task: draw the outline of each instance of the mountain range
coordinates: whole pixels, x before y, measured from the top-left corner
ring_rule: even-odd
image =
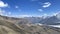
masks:
[[[44,18],[45,17],[30,17],[18,18],[13,17],[1,16],[0,14],[0,34],[60,34],[60,28],[49,26],[50,25],[60,25],[60,18],[58,17],[60,17],[59,13],[58,15]]]

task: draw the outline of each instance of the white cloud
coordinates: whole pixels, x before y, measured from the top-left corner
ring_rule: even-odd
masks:
[[[18,15],[23,18],[24,17],[32,17],[32,15]]]
[[[10,16],[10,18],[12,13],[10,12],[6,12],[4,9],[3,11],[0,7],[0,15],[6,16]]]
[[[44,15],[45,16],[47,16],[46,12]]]
[[[46,8],[48,7],[52,4],[50,2],[45,2],[43,6],[41,7]]]
[[[29,17],[29,15],[12,15],[8,17],[15,17],[20,18]],[[8,16],[8,15],[7,14],[7,16]]]
[[[42,12],[43,10],[42,9],[38,9],[38,11]]]
[[[0,7],[8,7],[8,4],[3,2],[4,1],[0,1]]]
[[[17,6],[15,6],[15,8],[20,8]]]

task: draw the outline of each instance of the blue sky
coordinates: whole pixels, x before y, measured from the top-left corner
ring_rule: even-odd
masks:
[[[43,15],[47,16],[45,15],[51,15],[55,14],[60,11],[60,0],[0,0],[0,15],[11,16],[15,17],[19,17],[32,16],[38,16],[36,17],[41,16],[45,16]]]

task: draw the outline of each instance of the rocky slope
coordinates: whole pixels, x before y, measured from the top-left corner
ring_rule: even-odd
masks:
[[[60,29],[59,28],[55,28],[44,25],[38,25],[37,23],[37,25],[30,23],[28,23],[28,20],[19,18],[14,18],[10,17],[0,16],[0,34],[60,34]],[[18,23],[20,24],[15,24]]]

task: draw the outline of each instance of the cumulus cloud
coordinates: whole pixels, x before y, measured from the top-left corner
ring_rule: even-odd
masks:
[[[0,1],[0,7],[8,7],[8,4],[3,2],[4,1]]]
[[[38,9],[38,11],[42,12],[43,10],[42,9]]]
[[[45,2],[43,6],[41,7],[46,8],[48,7],[52,4],[50,2]]]

